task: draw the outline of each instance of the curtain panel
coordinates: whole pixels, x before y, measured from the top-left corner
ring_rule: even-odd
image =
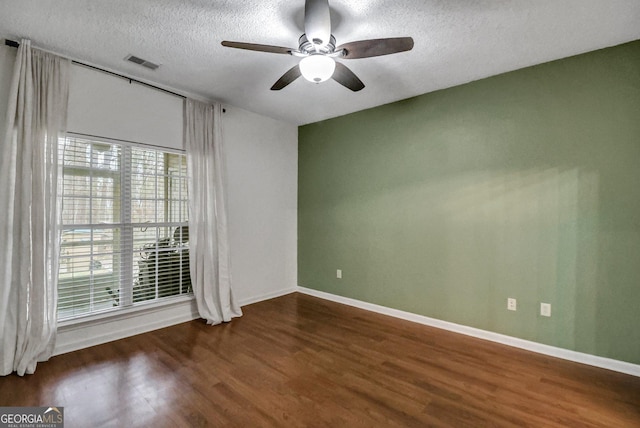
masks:
[[[190,249],[190,270],[193,289],[199,313],[210,325],[229,321],[234,317],[243,315],[235,299],[232,291],[225,197],[225,176],[221,118],[222,114],[220,104],[210,105],[188,99],[185,101],[184,128],[184,139],[187,156],[189,205]]]
[[[6,375],[15,371],[19,375],[34,373],[38,361],[45,361],[51,356],[55,344],[56,328],[57,285],[60,231],[60,223],[58,139],[65,132],[68,98],[69,60],[32,48],[29,40],[22,40],[18,49],[10,91],[7,113],[7,127],[0,149],[0,206],[2,210],[0,220],[0,375]]]

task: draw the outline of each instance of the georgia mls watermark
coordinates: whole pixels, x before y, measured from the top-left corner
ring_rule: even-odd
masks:
[[[64,407],[48,407],[0,407],[0,428],[64,428]]]

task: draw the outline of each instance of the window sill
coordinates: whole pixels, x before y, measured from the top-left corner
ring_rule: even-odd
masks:
[[[56,331],[61,332],[96,325],[115,320],[123,320],[149,314],[160,311],[195,300],[195,296],[192,294],[189,295],[168,298],[152,303],[135,305],[128,308],[103,312],[79,317],[58,322]]]

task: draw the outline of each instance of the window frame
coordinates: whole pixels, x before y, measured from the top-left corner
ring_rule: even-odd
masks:
[[[115,230],[120,229],[121,236],[120,240],[125,246],[120,248],[120,266],[110,274],[118,279],[119,305],[111,308],[96,310],[90,308],[87,312],[60,318],[60,300],[58,300],[57,316],[59,326],[68,326],[106,319],[116,319],[122,316],[126,317],[133,313],[156,310],[160,307],[168,306],[195,300],[192,289],[183,293],[184,283],[180,280],[180,293],[159,298],[158,268],[156,263],[155,297],[138,302],[134,302],[136,252],[142,249],[136,247],[133,230],[151,228],[168,228],[170,234],[177,228],[189,225],[188,221],[168,221],[169,212],[174,201],[185,204],[186,214],[188,218],[188,191],[186,187],[188,172],[185,164],[185,174],[178,177],[185,180],[185,198],[172,199],[168,192],[169,181],[168,164],[165,159],[164,175],[153,174],[164,177],[164,198],[158,198],[156,184],[156,197],[152,198],[157,204],[159,200],[164,202],[164,221],[159,221],[155,216],[154,221],[133,223],[133,212],[132,181],[134,166],[130,164],[132,150],[152,150],[166,155],[171,154],[186,156],[185,151],[172,148],[123,140],[71,132],[67,132],[63,139],[78,139],[93,143],[102,143],[120,146],[119,170],[100,172],[97,168],[76,166],[65,167],[61,157],[60,170],[60,189],[63,188],[66,168],[85,170],[88,176],[97,172],[106,176],[112,175],[117,183],[114,189],[114,210],[119,207],[118,221],[101,224],[95,222],[66,224],[60,218],[60,257],[62,261],[63,246],[62,237],[65,231],[86,228],[91,234],[92,249],[89,258],[94,256],[93,246],[95,230],[108,229]],[[184,267],[180,261],[180,276],[190,274],[189,266]],[[92,298],[93,292],[93,284],[87,294]],[[58,277],[58,293],[60,290],[60,271]],[[63,203],[64,196],[61,190],[60,199]],[[112,247],[112,254],[116,254],[116,249]],[[92,199],[91,190],[87,198]],[[131,278],[130,283],[123,278]],[[115,202],[119,197],[119,204]]]

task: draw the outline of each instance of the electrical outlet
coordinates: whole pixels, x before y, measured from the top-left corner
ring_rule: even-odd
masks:
[[[517,309],[517,302],[515,298],[508,298],[507,301],[507,309],[511,311],[516,311]]]
[[[337,269],[336,274],[336,278],[341,279],[342,279],[342,271],[341,269]]]
[[[541,303],[540,306],[540,314],[541,316],[550,317],[551,315],[551,304],[547,303]]]

